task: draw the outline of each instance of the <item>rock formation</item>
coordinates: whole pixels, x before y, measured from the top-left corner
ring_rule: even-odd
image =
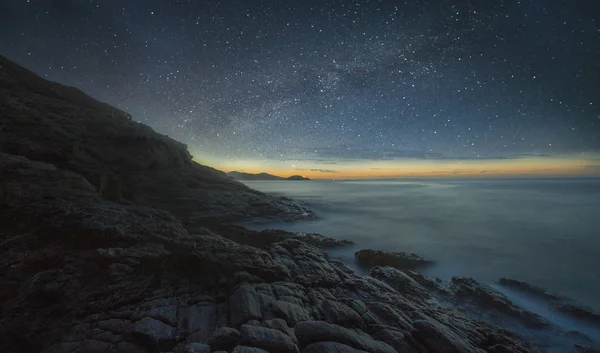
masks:
[[[497,311],[520,320],[531,320],[483,285],[459,279],[445,284],[419,274],[390,267],[375,267],[371,276],[361,276],[339,261],[331,260],[319,247],[344,245],[322,236],[273,231],[253,232],[223,222],[227,221],[260,218],[298,219],[312,213],[291,200],[264,195],[227,178],[223,173],[194,163],[183,145],[131,120],[127,114],[90,98],[80,91],[44,80],[4,58],[0,58],[0,335],[0,352],[41,352],[50,353],[85,352],[317,352],[528,352],[536,350],[525,340],[514,333],[478,319],[447,304],[461,297],[467,307],[479,307],[498,302]]]
[[[355,258],[358,264],[358,265],[369,268],[376,266],[389,266],[401,269],[413,269],[426,266],[432,264],[432,262],[424,259],[413,253],[410,254],[402,252],[395,252],[393,253],[370,249],[364,249],[366,250],[361,250],[355,253]]]
[[[236,220],[266,217],[280,219],[298,219],[312,216],[310,210],[287,198],[269,196],[253,190],[230,178],[223,172],[195,163],[184,145],[166,136],[157,133],[147,126],[136,122],[125,112],[89,97],[80,90],[44,80],[35,74],[0,56],[0,152],[24,156],[32,160],[50,163],[62,170],[68,170],[80,175],[93,185],[103,199],[119,203],[131,203],[168,210],[187,224],[192,224],[209,220]]]
[[[579,320],[585,321],[600,327],[600,313],[580,305],[568,298],[550,292],[544,289],[522,281],[506,278],[501,278],[499,281],[500,284],[543,300],[549,304],[558,311]]]
[[[414,300],[375,278],[358,276],[341,264],[329,261],[322,251],[297,239],[287,239],[273,244],[265,250],[233,242],[209,231],[190,234],[178,220],[165,211],[134,205],[124,205],[103,200],[93,185],[80,175],[22,157],[2,153],[0,157],[2,191],[0,220],[4,230],[2,244],[2,285],[1,351],[46,352],[136,352],[187,351],[199,349],[248,351],[252,347],[272,352],[324,351],[338,349],[373,352],[418,351],[424,347],[435,348],[451,343],[456,350],[477,352],[479,348],[504,346],[515,351],[528,351],[528,345],[516,336],[482,323],[477,323],[455,313],[438,310],[423,302]]]

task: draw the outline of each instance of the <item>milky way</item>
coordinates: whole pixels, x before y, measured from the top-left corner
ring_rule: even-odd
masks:
[[[596,1],[373,1],[137,1],[17,0],[0,4],[0,53],[49,79],[76,86],[99,99],[129,111],[135,119],[186,143],[197,159],[218,166],[278,166],[327,173],[337,172],[341,165],[360,167],[360,162],[403,161],[492,161],[533,158],[583,159],[574,166],[596,170],[600,144],[600,3]]]

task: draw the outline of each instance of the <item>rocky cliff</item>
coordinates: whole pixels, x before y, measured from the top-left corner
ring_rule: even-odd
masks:
[[[195,163],[184,145],[164,135],[156,133],[148,126],[135,122],[130,115],[118,109],[94,99],[77,89],[45,80],[31,72],[0,56],[0,152],[24,156],[31,160],[47,162],[62,170],[68,170],[80,175],[93,185],[103,199],[120,203],[132,203],[165,209],[192,223],[208,220],[236,220],[266,217],[294,219],[310,216],[310,212],[291,200],[264,195],[228,178],[223,172]]]
[[[507,315],[531,328],[549,327],[543,319],[515,307],[498,293],[469,279],[456,279],[447,285],[413,272],[387,267],[374,267],[370,276],[361,276],[339,261],[332,260],[319,248],[344,244],[312,234],[296,235],[283,232],[253,232],[222,222],[226,220],[259,217],[299,218],[303,211],[290,200],[274,198],[249,189],[214,170],[194,163],[183,145],[130,120],[126,113],[94,100],[74,89],[48,82],[2,58],[0,74],[0,352],[124,352],[134,353],[175,352],[416,352],[535,352],[528,342],[516,334],[468,315],[469,310]],[[465,304],[461,312],[445,303],[459,300]]]

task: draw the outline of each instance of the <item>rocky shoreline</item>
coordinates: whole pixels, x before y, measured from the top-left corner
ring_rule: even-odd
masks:
[[[132,120],[128,114],[91,98],[76,89],[49,82],[0,56],[0,352],[82,352],[299,352],[308,353],[331,352],[519,352],[552,351],[558,341],[565,343],[557,351],[592,352],[593,341],[586,335],[562,330],[540,316],[518,307],[495,289],[467,278],[454,278],[449,282],[429,278],[413,270],[428,262],[413,254],[390,254],[368,250],[356,255],[370,270],[370,276],[359,275],[342,262],[330,259],[324,250],[349,243],[314,234],[298,234],[275,230],[256,232],[231,224],[252,219],[295,220],[316,217],[308,208],[289,199],[262,194],[228,178],[224,173],[195,163],[183,145]],[[508,322],[561,339],[543,343],[501,327]]]

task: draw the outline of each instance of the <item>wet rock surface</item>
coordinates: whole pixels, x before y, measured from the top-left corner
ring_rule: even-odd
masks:
[[[388,266],[400,269],[413,269],[423,267],[432,264],[432,261],[426,260],[413,253],[395,252],[386,252],[370,249],[364,249],[366,250],[361,250],[355,253],[355,258],[358,265],[369,269],[376,266]]]
[[[232,240],[239,244],[248,245],[264,249],[268,249],[273,244],[290,239],[295,239],[322,249],[328,249],[349,246],[354,243],[347,240],[340,240],[315,233],[298,233],[275,229],[271,229],[259,231],[250,230],[238,225],[219,223],[215,224],[206,224],[210,229],[222,236]],[[201,231],[205,228],[195,228],[191,227],[187,229],[191,232],[197,231]]]
[[[499,284],[527,294],[545,301],[551,305],[555,309],[560,312],[579,320],[582,320],[600,327],[600,313],[597,312],[590,308],[585,307],[576,303],[572,300],[568,298],[551,292],[545,289],[533,285],[526,282],[507,278],[500,278]]]
[[[535,286],[526,282],[516,280],[507,278],[502,278],[499,280],[499,284],[515,289],[546,300],[557,300],[564,299],[559,296],[548,291],[540,287]]]
[[[134,122],[123,112],[94,100],[75,89],[47,82],[1,57],[0,64],[0,206],[0,352],[128,352],[133,353],[178,352],[529,352],[537,350],[519,335],[475,318],[468,310],[455,310],[453,304],[463,299],[465,308],[488,308],[522,321],[529,318],[485,285],[459,278],[447,284],[413,272],[390,267],[374,267],[371,276],[360,276],[339,261],[330,260],[320,247],[343,245],[321,236],[247,231],[219,222],[254,217],[280,217],[286,219],[305,216],[295,202],[258,193],[221,176],[220,172],[195,164],[181,145]]]
[[[515,304],[502,293],[494,288],[470,278],[454,277],[449,281],[429,278],[419,273],[408,270],[404,271],[389,267],[376,267],[371,270],[371,275],[401,292],[414,303],[461,312],[461,314],[480,322],[484,322],[519,330],[536,348],[542,351],[579,352],[582,346],[591,349],[598,349],[599,343],[593,333],[585,334],[557,326],[546,319]],[[500,341],[494,342],[495,337],[485,349],[489,351],[500,352],[513,352]],[[426,332],[430,329],[426,324],[418,324],[418,330]],[[446,342],[443,346],[451,346],[450,342]],[[464,347],[460,348],[456,351],[465,351]],[[424,335],[433,339],[431,334]],[[582,319],[581,323],[590,322]],[[443,340],[447,338],[438,337]]]
[[[481,307],[498,311],[515,318],[527,325],[535,328],[539,328],[550,325],[546,320],[528,311],[522,309],[513,304],[509,299],[499,292],[488,286],[480,283],[471,278],[457,277],[451,278],[451,286],[453,294],[457,297],[459,302],[466,303]]]

